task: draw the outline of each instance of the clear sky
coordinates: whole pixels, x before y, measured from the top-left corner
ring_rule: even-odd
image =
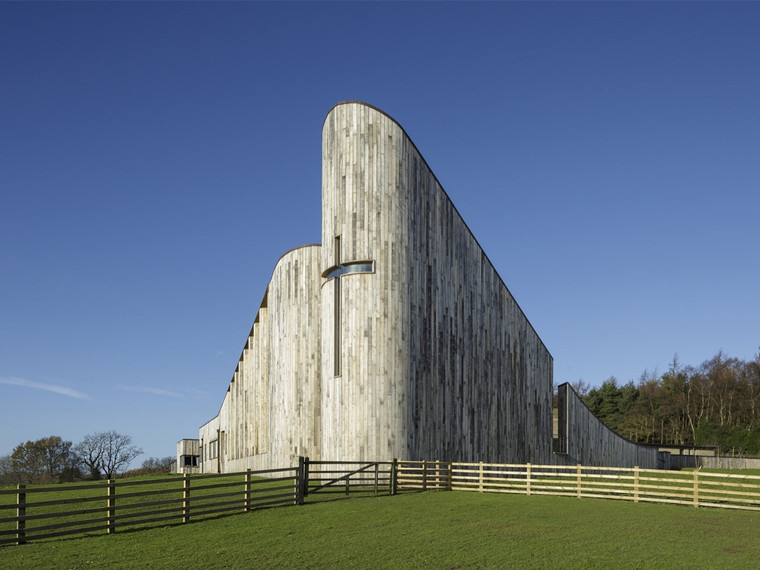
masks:
[[[0,456],[22,441],[54,434],[77,443],[85,434],[113,429],[131,436],[147,457],[173,455],[178,439],[198,436],[198,427],[216,415],[277,259],[290,248],[320,241],[321,125],[329,109],[340,100],[361,99],[391,114],[411,136],[554,357],[556,381],[637,380],[644,370],[664,372],[676,352],[683,364],[697,365],[720,351],[742,359],[753,359],[760,345],[760,224],[760,3],[142,3],[1,3],[0,8]]]

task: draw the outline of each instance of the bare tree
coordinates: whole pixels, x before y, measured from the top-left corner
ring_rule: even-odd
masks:
[[[85,436],[84,440],[75,447],[76,451],[82,461],[90,470],[92,477],[98,479],[103,474],[110,479],[116,473],[128,466],[130,462],[143,453],[142,449],[132,445],[131,436],[120,434],[114,431],[96,433]]]
[[[570,385],[581,398],[583,398],[587,396],[591,388],[591,386],[582,379],[578,379],[577,381],[571,383]]]
[[[156,473],[170,473],[173,464],[176,460],[176,458],[171,456],[161,458],[151,457],[143,461],[142,466],[143,469],[148,469]]]
[[[14,468],[13,461],[11,455],[8,455],[0,457],[0,485],[13,484],[17,484],[21,482],[21,476]]]
[[[44,459],[47,476],[51,481],[70,481],[79,477],[79,459],[73,451],[73,445],[71,441],[65,441],[61,438],[57,436],[52,436],[39,441],[44,442]]]
[[[103,452],[100,435],[96,433],[91,435],[86,435],[83,440],[74,447],[74,450],[80,459],[83,465],[89,469],[91,478],[96,480],[101,478],[101,471]]]

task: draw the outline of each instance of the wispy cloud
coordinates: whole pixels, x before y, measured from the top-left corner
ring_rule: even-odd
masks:
[[[63,395],[69,397],[86,400],[92,400],[93,398],[89,395],[61,385],[38,382],[22,378],[14,377],[6,378],[0,377],[0,384],[12,385],[47,391]]]
[[[209,395],[209,391],[202,390],[195,388],[187,388],[188,393],[193,397],[197,399],[207,399]]]
[[[135,392],[161,396],[165,396],[175,398],[182,398],[184,395],[172,391],[159,388],[148,387],[144,386],[132,386],[122,385],[117,388],[126,391]]]

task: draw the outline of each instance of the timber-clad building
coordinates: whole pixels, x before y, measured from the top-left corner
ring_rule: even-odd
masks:
[[[572,390],[566,390],[558,423],[553,421],[553,358],[414,144],[397,122],[371,105],[353,101],[336,104],[325,119],[322,136],[322,243],[289,250],[278,260],[217,416],[199,428],[200,471],[225,472],[293,466],[301,455],[316,460],[388,460],[392,458],[546,464],[594,461],[586,464],[627,463],[657,462],[656,450],[634,445],[595,425],[591,439],[578,433],[593,423]]]

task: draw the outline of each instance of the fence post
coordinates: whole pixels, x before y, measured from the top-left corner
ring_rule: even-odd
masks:
[[[251,470],[249,467],[246,471],[245,476],[244,504],[244,511],[246,512],[250,511],[250,504],[251,482]]]
[[[448,477],[447,490],[451,491],[453,486],[453,463],[449,461],[448,466],[448,471],[447,475]]]
[[[698,488],[699,484],[698,479],[699,469],[695,469],[694,473],[693,482],[693,499],[694,507],[697,508],[699,507]]]
[[[479,463],[479,475],[478,480],[479,486],[478,488],[479,492],[483,492],[483,463],[481,460]]]
[[[422,466],[422,483],[423,491],[427,491],[427,461],[423,459]]]
[[[115,480],[109,479],[107,483],[107,533],[111,534],[115,532],[116,489],[115,484]]]
[[[299,455],[298,461],[298,465],[296,474],[295,487],[295,504],[299,505],[303,505],[304,501],[304,489],[305,467],[305,457]]]
[[[375,462],[374,467],[374,493],[376,496],[378,492],[379,474],[379,462]]]
[[[529,497],[531,494],[531,464],[527,462],[526,467],[526,493]]]
[[[309,457],[304,457],[304,464],[303,487],[303,496],[304,498],[308,496],[309,492],[310,464]]]
[[[639,466],[635,466],[634,469],[634,502],[639,502]]]
[[[183,476],[183,515],[182,522],[185,523],[189,522],[190,518],[190,480],[189,476],[186,472]]]
[[[394,458],[391,465],[390,480],[390,495],[397,495],[397,488],[398,482],[397,484],[398,470],[398,459]]]
[[[21,545],[26,543],[25,536],[26,510],[26,495],[25,490],[26,486],[23,484],[17,484],[17,515],[18,519],[16,523],[16,539],[17,545]]]
[[[581,464],[577,464],[576,476],[577,484],[577,498],[581,498],[582,494],[581,487],[581,480],[582,468]]]

